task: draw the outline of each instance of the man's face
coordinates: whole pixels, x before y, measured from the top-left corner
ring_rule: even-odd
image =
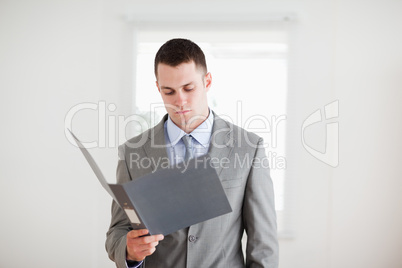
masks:
[[[207,91],[210,89],[212,80],[210,73],[204,75],[202,70],[198,69],[193,61],[187,63],[183,63],[175,67],[160,63],[157,68],[158,77],[157,78],[156,84],[161,95],[167,111],[170,117],[175,124],[187,133],[189,133],[201,124],[208,116]]]

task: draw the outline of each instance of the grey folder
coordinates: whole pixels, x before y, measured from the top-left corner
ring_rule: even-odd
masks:
[[[126,213],[134,229],[148,229],[151,235],[158,234],[166,235],[181,229],[213,218],[231,212],[232,210],[218,176],[208,157],[196,158],[192,159],[188,162],[182,163],[168,168],[160,169],[129,182],[122,184],[108,184],[98,166],[90,154],[74,134],[70,131],[80,149],[102,185]]]

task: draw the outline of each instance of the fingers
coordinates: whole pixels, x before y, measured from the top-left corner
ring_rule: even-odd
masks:
[[[142,229],[140,230],[133,230],[128,233],[127,234],[127,240],[131,240],[134,239],[134,242],[140,244],[148,244],[150,243],[159,241],[164,239],[164,235],[160,235],[144,236],[150,232],[146,229]]]
[[[127,259],[139,261],[143,260],[145,257],[150,255],[154,253],[156,249],[156,247],[159,243],[159,241],[164,239],[164,236],[162,235],[142,236],[148,234],[148,230],[143,229],[141,230],[133,230],[127,233]]]
[[[147,234],[150,232],[146,229],[141,229],[139,230],[133,230],[129,232],[128,231],[127,238],[134,238],[142,236]]]

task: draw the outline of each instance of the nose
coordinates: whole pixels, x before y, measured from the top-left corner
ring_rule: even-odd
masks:
[[[182,91],[178,91],[176,95],[176,99],[175,102],[176,106],[180,107],[182,108],[187,102],[186,96],[185,95]]]

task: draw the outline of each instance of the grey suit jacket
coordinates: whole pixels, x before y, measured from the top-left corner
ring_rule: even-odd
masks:
[[[268,166],[268,160],[262,147],[263,142],[260,137],[228,122],[215,115],[210,147],[208,153],[217,168],[217,172],[232,208],[233,212],[189,227],[168,235],[161,241],[152,255],[147,257],[142,266],[147,268],[160,267],[190,268],[209,267],[259,267],[274,268],[278,267],[278,245],[276,233],[276,219],[273,188]],[[163,158],[168,159],[165,145],[164,128],[164,123],[167,119],[167,114],[160,123],[153,128],[131,139],[119,147],[119,159],[117,173],[117,183],[123,183],[151,172],[158,168],[155,164]],[[117,204],[112,203],[112,218],[110,228],[107,233],[106,248],[110,258],[115,262],[118,268],[126,267],[125,261],[126,253],[126,235],[130,230],[130,223],[125,214]],[[241,238],[245,230],[247,234],[246,262],[242,252]],[[150,160],[151,165],[140,166],[133,163],[133,159],[138,159],[138,155],[142,159]]]

